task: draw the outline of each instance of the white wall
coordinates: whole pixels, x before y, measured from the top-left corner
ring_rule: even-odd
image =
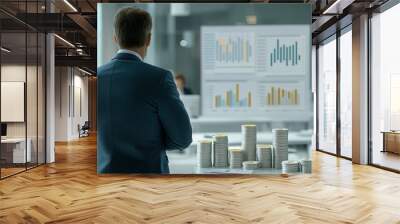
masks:
[[[79,135],[78,130],[78,124],[83,125],[88,119],[88,77],[75,68],[67,67],[56,67],[55,99],[55,118],[56,122],[55,139],[57,141],[67,141],[77,139]],[[81,105],[81,114],[78,105]]]
[[[26,82],[26,75],[30,76],[32,74],[36,74],[36,67],[32,66],[28,66],[16,64],[10,64],[6,65],[1,65],[1,82]],[[25,137],[25,130],[26,122],[7,122],[7,137]],[[32,92],[28,91],[27,95],[28,97],[27,101],[29,107],[29,103],[33,101],[32,97],[36,99],[36,89],[30,89],[32,88],[26,90],[32,90]],[[36,124],[36,114],[28,113],[28,123],[29,121],[28,128],[35,126],[30,122],[34,121]],[[8,108],[1,108],[1,110],[5,110]],[[30,105],[36,107],[36,103],[35,105]],[[29,109],[28,112],[32,112]],[[28,138],[29,136],[29,132],[28,130]],[[36,129],[36,126],[33,128]],[[34,84],[36,85],[36,81]]]
[[[76,73],[77,70],[75,70],[74,81],[73,86],[74,84],[74,93],[73,91],[74,96],[73,96],[75,107],[72,109],[76,111],[75,112],[75,114],[73,110],[72,116],[71,125],[72,128],[70,133],[73,139],[79,137],[78,128],[77,129],[78,124],[82,126],[86,120],[87,122],[88,120],[88,77],[86,76],[82,76],[83,73],[78,73],[78,76]],[[81,112],[80,112],[79,108],[81,105]],[[80,91],[80,93],[77,92]]]
[[[68,71],[69,71],[68,67],[56,67],[55,72],[55,130],[55,141],[68,141],[68,124],[69,110],[68,112],[69,105],[69,101],[68,90],[70,82],[69,81]]]

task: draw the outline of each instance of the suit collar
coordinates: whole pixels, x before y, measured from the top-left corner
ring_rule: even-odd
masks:
[[[113,60],[128,60],[137,61],[141,61],[141,59],[137,56],[133,54],[122,52],[117,53],[114,57]]]
[[[132,50],[124,49],[119,49],[117,53],[126,53],[131,54],[136,56],[141,60],[143,60],[142,56],[137,52]]]

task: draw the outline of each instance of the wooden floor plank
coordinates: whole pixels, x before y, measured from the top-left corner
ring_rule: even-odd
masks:
[[[245,175],[223,176],[202,176],[188,175],[182,176],[108,175],[100,176],[96,174],[96,140],[94,136],[65,144],[56,144],[56,163],[40,167],[0,181],[0,223],[180,223],[390,223],[400,223],[400,175],[368,166],[353,165],[351,162],[318,152],[313,152],[313,175],[298,175],[286,177],[266,175],[256,176]]]

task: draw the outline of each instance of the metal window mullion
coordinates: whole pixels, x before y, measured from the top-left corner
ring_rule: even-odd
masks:
[[[367,78],[368,88],[367,93],[368,91],[367,98],[367,109],[368,107],[367,113],[367,117],[368,121],[367,128],[368,135],[367,139],[368,143],[368,149],[367,164],[373,164],[373,160],[372,129],[372,95],[371,97],[372,91],[372,38],[372,11],[368,11],[367,30],[367,48],[368,46],[367,52],[368,50],[367,57],[367,67],[368,65],[367,74]]]
[[[44,123],[45,121],[44,128],[44,137],[43,135],[44,141],[44,163],[47,163],[47,144],[48,146],[47,139],[47,124],[48,126],[47,117],[47,75],[48,75],[47,68],[47,46],[48,40],[47,42],[48,34],[46,31],[44,34],[44,91],[45,89],[44,96]],[[47,14],[47,4],[45,10]]]
[[[68,76],[69,77],[67,81],[68,81],[68,118],[72,117],[71,116],[71,69],[70,71],[68,66],[67,68]]]
[[[36,120],[37,118],[36,123],[36,166],[38,166],[39,162],[39,69],[38,71],[39,63],[39,34],[40,33],[36,32],[36,55],[37,59],[36,64]],[[39,9],[38,7],[39,1],[37,0],[36,3],[36,12],[39,13]]]
[[[341,101],[341,87],[340,89],[341,81],[341,72],[340,45],[340,41],[341,31],[338,29],[336,33],[336,152],[337,156],[341,157],[341,109],[340,105]]]
[[[316,148],[318,151],[319,147],[319,44],[317,44],[316,47]]]
[[[71,76],[72,80],[71,79],[72,83],[72,87],[71,89],[72,97],[72,111],[73,117],[74,119],[76,115],[75,112],[75,71],[74,67],[71,67],[72,71],[72,78]]]
[[[28,27],[26,23],[25,24],[25,68],[25,94],[24,92],[25,97],[24,104],[25,108],[24,108],[25,128],[25,170],[27,170],[27,152],[28,146],[27,135],[28,130],[27,107],[27,92],[28,84],[27,86],[28,78],[28,74],[27,76],[28,70]],[[28,1],[26,0],[25,3],[25,21],[27,21],[27,3]]]

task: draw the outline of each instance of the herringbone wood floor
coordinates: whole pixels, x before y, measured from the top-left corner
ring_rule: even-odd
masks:
[[[0,181],[0,223],[175,223],[348,223],[400,223],[400,175],[366,166],[353,165],[348,161],[320,153],[314,153],[314,171],[312,175],[299,175],[286,177],[278,176],[136,176],[123,175],[99,176],[96,173],[96,146],[95,137],[90,137],[79,141],[57,145],[57,163],[43,166],[19,175]]]

